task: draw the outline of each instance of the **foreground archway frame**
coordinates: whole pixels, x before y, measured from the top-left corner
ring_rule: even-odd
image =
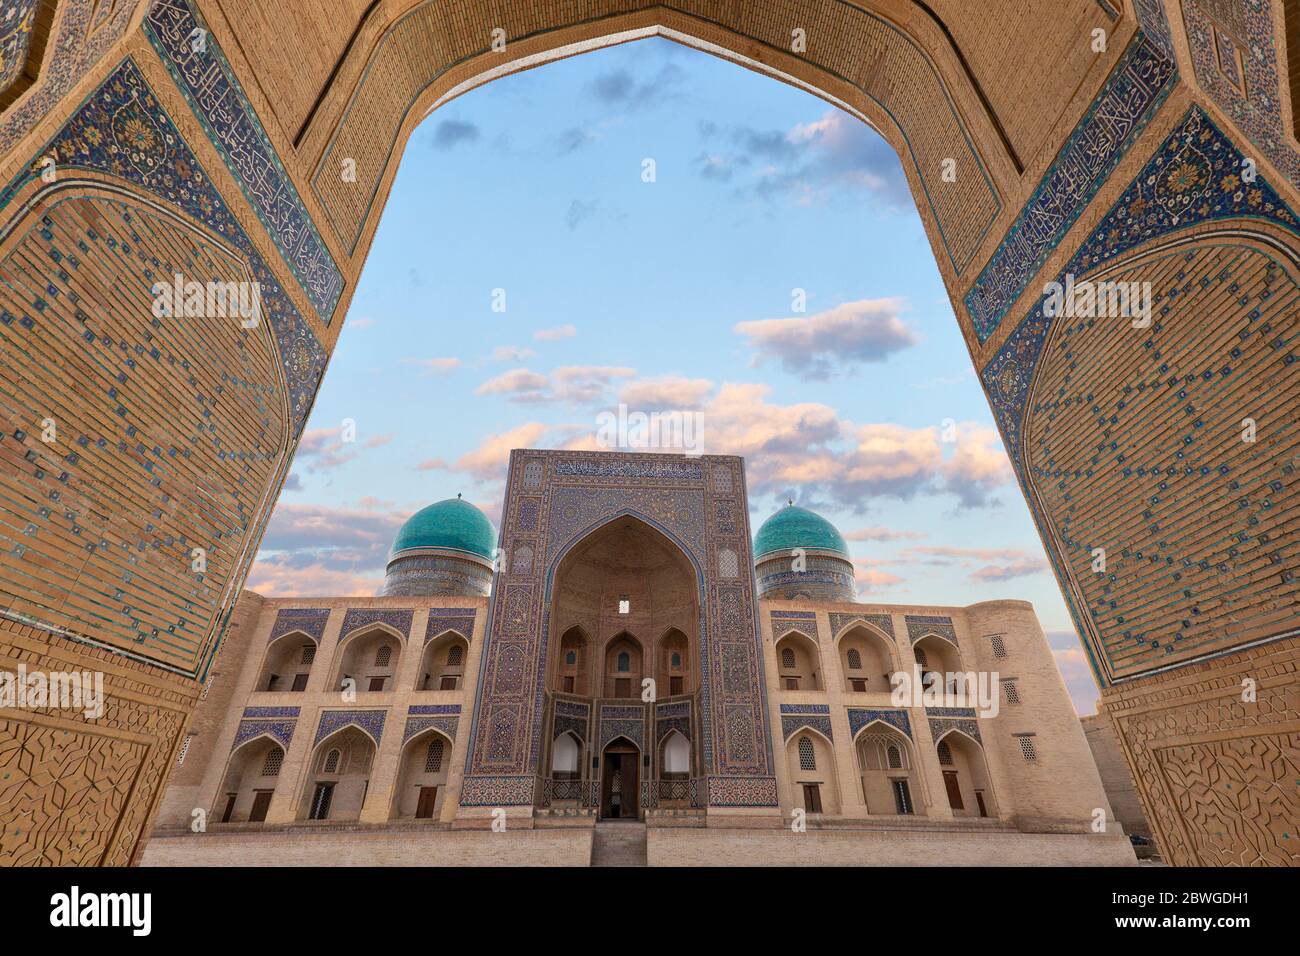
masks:
[[[166,208],[222,246],[262,285],[292,428],[284,460],[292,454],[409,133],[429,109],[494,76],[598,45],[657,32],[805,86],[874,124],[899,152],[960,324],[1132,765],[1157,837],[1175,862],[1293,862],[1296,857],[1269,821],[1297,816],[1297,794],[1274,778],[1300,707],[1291,680],[1299,640],[1283,627],[1228,629],[1214,641],[1177,641],[1175,623],[1229,599],[1238,622],[1258,622],[1290,572],[1295,528],[1224,527],[1199,553],[1186,553],[1196,514],[1169,514],[1158,547],[1176,563],[1209,564],[1221,576],[1167,596],[1149,663],[1117,650],[1140,642],[1090,599],[1078,548],[1135,549],[1130,526],[1115,518],[1093,525],[1085,542],[1071,533],[1070,509],[1031,463],[1033,420],[1055,413],[1040,396],[1062,333],[1040,315],[1044,281],[1119,265],[1142,244],[1235,227],[1279,245],[1282,261],[1296,254],[1297,152],[1281,0],[1242,9],[1203,0],[1182,0],[1168,16],[1161,0],[1061,0],[1050,21],[1035,21],[1015,2],[816,1],[787,4],[642,3],[438,5],[420,0],[378,0],[354,17],[302,0],[260,6],[253,0],[62,1],[56,7],[49,40],[28,73],[31,82],[0,115],[0,206],[8,255],[20,235],[45,168],[107,181],[134,205]],[[110,631],[139,619],[113,593],[123,574],[140,581],[141,568],[106,565],[100,579],[63,572],[80,554],[76,546],[42,556],[67,582],[66,608],[100,602],[100,618],[0,608],[0,663],[7,668],[104,670],[112,719],[4,711],[0,764],[24,767],[13,798],[55,813],[0,839],[2,859],[23,862],[126,862],[137,852],[230,608],[224,597],[212,609],[213,639],[178,668],[167,656],[166,627],[125,649]],[[145,578],[180,558],[178,506],[132,456],[159,436],[139,406],[124,403],[119,434],[100,451],[121,509],[108,517],[119,528],[147,513]],[[72,342],[49,334],[48,307],[66,305],[73,260],[109,269],[107,284],[137,290],[151,281],[138,266],[94,251],[52,241],[32,262],[49,294],[15,298],[2,349],[11,357],[19,330],[37,327],[22,361],[55,363]],[[4,439],[22,463],[2,480],[10,501],[41,501],[48,475],[77,478],[79,452],[38,442],[36,424]],[[72,520],[58,507],[36,506],[8,522],[0,570],[5,595],[18,594],[26,553],[71,534]],[[1225,480],[1203,492],[1295,514],[1293,469],[1246,488],[1233,472],[1256,448],[1223,441]],[[1152,277],[1164,324],[1197,320],[1201,352],[1230,351],[1216,322],[1178,312],[1176,272]],[[1297,420],[1294,393],[1278,388],[1250,400],[1274,453],[1293,439],[1276,424]],[[242,581],[264,527],[256,516],[222,539],[229,559],[215,596]],[[95,801],[45,799],[91,752],[107,748]],[[57,400],[73,408],[104,401],[91,382],[67,380]],[[1176,456],[1177,428],[1139,435],[1147,457]],[[249,500],[275,500],[284,469],[257,478]],[[1089,493],[1107,487],[1096,469],[1122,475],[1127,463],[1108,461],[1080,479]],[[1278,552],[1281,571],[1258,571],[1255,553]],[[1123,600],[1142,605],[1141,575],[1134,573]],[[1244,679],[1259,689],[1255,702],[1239,702]],[[1232,184],[1249,160],[1258,180]],[[807,49],[791,50],[792,31],[805,30]],[[506,51],[491,51],[493,29],[504,32]],[[1090,44],[1098,28],[1109,38],[1103,53]],[[1260,809],[1243,816],[1241,791]],[[1274,324],[1285,362],[1287,330]],[[1116,349],[1146,347],[1115,335]],[[66,731],[75,749],[51,746]],[[73,846],[71,832],[95,834]]]

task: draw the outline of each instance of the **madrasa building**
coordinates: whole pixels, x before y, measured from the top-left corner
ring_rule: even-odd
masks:
[[[395,537],[382,595],[269,598],[243,591],[155,823],[144,864],[776,864],[1132,864],[1134,854],[1108,803],[1094,760],[1034,610],[1027,602],[997,599],[964,607],[860,603],[846,541],[828,521],[799,506],[782,507],[751,534],[742,458],[529,449],[512,451],[499,535],[482,511],[457,497],[414,513]]]

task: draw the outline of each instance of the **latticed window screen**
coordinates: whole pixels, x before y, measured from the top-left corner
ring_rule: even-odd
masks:
[[[459,645],[453,645],[449,650],[447,656],[447,665],[450,667],[456,667],[461,665],[463,657],[463,648]]]
[[[265,759],[262,770],[262,776],[276,776],[280,771],[283,763],[284,751],[277,747],[268,752]]]
[[[781,666],[788,669],[792,669],[796,667],[796,661],[795,654],[792,648],[787,647],[782,649],[781,654]]]
[[[1002,685],[1007,703],[1017,704],[1021,702],[1016,681],[1012,679],[1002,680]]]
[[[193,738],[194,734],[187,734],[184,740],[177,757],[177,766],[183,765],[190,743]]]
[[[392,649],[390,645],[384,645],[379,648],[376,654],[375,665],[381,667],[386,667],[391,663]]]
[[[627,651],[618,653],[616,666],[618,672],[630,672],[630,655]]]
[[[993,635],[989,638],[992,649],[993,655],[996,659],[1005,659],[1008,655],[1002,635]]]
[[[313,665],[317,647],[313,644],[307,644],[302,648],[301,663],[305,665]]]
[[[896,745],[889,745],[887,752],[887,761],[889,769],[902,769],[902,757],[901,752]]]
[[[941,765],[953,765],[953,760],[952,753],[946,740],[938,742],[937,747],[938,758]]]
[[[675,651],[671,654],[670,663],[671,668],[678,669],[682,666],[681,654]]]
[[[810,738],[806,736],[802,736],[798,743],[798,750],[801,770],[816,770],[816,760],[814,747]]]
[[[323,767],[323,772],[328,773],[334,773],[338,771],[341,758],[341,752],[337,749],[331,749],[327,755]]]
[[[862,662],[860,652],[856,648],[848,650],[847,655],[848,668],[859,671],[862,667]]]
[[[1032,761],[1037,759],[1037,754],[1035,745],[1032,736],[1020,736],[1019,741],[1022,755],[1026,761]]]
[[[443,759],[444,747],[443,739],[435,737],[429,744],[426,752],[425,773],[436,773],[440,772]]]
[[[920,648],[916,648],[914,651],[915,661],[923,668],[929,667],[928,660],[924,650]]]

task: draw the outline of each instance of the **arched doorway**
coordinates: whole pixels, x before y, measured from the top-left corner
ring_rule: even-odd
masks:
[[[298,820],[342,822],[356,821],[359,817],[368,791],[370,775],[377,745],[370,736],[355,725],[349,725],[328,736],[314,750],[299,803]]]
[[[227,823],[245,822],[254,823],[264,822],[277,784],[285,753],[283,747],[269,736],[262,735],[241,745],[231,754],[216,804],[212,809],[214,822]]]
[[[601,792],[600,813],[601,819],[638,819],[640,814],[640,774],[641,754],[639,748],[625,737],[619,737],[606,746],[601,757]]]
[[[951,729],[936,742],[936,749],[948,804],[955,817],[997,817],[997,805],[982,746],[960,729]]]

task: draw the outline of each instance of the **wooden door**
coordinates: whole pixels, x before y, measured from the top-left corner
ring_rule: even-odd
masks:
[[[803,784],[804,809],[808,813],[822,813],[822,807],[819,788],[819,784]]]
[[[964,809],[964,805],[961,794],[958,779],[958,775],[956,771],[943,771],[943,775],[948,798],[950,806],[953,810],[960,810]]]
[[[612,744],[604,753],[602,760],[602,787],[601,814],[603,818],[620,819],[636,819],[639,815],[639,772],[640,754],[631,744]]]
[[[273,794],[273,790],[256,790],[253,804],[249,818],[249,822],[264,822],[266,818]]]
[[[433,819],[438,790],[437,786],[420,786],[417,808],[415,815],[417,819]]]

